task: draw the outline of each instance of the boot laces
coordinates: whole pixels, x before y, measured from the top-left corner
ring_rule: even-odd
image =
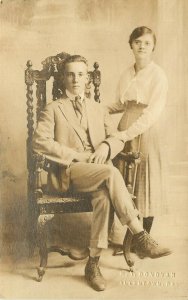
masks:
[[[140,244],[145,248],[147,248],[148,244],[152,246],[157,247],[158,245],[158,243],[146,232],[144,232],[144,234],[140,240]]]
[[[98,263],[94,262],[91,264],[91,268],[94,272],[92,273],[96,276],[94,277],[101,277],[102,276]]]
[[[99,266],[99,259],[97,256],[96,258],[92,259],[94,258],[91,258],[88,265],[89,269],[88,270],[90,274],[91,277],[94,278],[101,278],[102,276]]]

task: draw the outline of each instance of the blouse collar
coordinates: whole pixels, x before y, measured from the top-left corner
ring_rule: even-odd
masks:
[[[134,77],[137,76],[142,73],[146,71],[152,67],[154,63],[155,62],[151,61],[142,69],[140,69],[136,74],[135,65],[136,64],[132,65],[131,72]]]

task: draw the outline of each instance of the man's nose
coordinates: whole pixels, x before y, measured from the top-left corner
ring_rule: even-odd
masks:
[[[78,82],[78,76],[76,75],[74,75],[73,80],[73,82]]]

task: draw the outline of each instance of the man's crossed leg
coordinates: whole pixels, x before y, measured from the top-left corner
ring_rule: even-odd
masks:
[[[122,176],[117,168],[110,164],[104,164],[84,163],[78,162],[70,166],[70,180],[71,188],[78,192],[91,192],[93,195],[92,203],[93,209],[93,215],[91,228],[90,251],[90,256],[85,269],[85,276],[90,285],[96,290],[100,291],[105,289],[105,281],[99,269],[99,259],[102,249],[107,248],[108,246],[109,219],[110,215],[110,206],[112,205],[122,225],[127,225],[133,234],[136,245],[137,253],[142,255],[144,257],[157,258],[172,253],[169,249],[161,247],[144,231],[142,225],[138,219],[138,211],[133,206],[131,197],[126,187]]]

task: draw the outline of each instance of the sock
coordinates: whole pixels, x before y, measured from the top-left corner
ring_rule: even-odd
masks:
[[[128,226],[132,233],[132,234],[136,234],[142,232],[144,230],[142,225],[140,221],[139,221],[137,217],[132,220],[131,221],[127,226]]]
[[[150,233],[151,228],[153,223],[154,217],[147,217],[145,218],[144,216],[143,221],[143,228],[148,232],[146,233]]]
[[[93,257],[100,256],[102,251],[102,248],[90,248],[90,257]]]

